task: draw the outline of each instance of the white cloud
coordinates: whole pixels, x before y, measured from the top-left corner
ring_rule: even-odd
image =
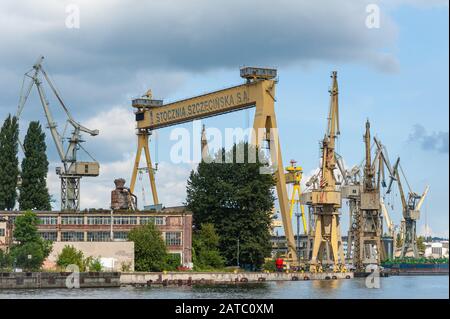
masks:
[[[114,188],[114,179],[119,178],[126,178],[126,186],[129,186],[134,159],[135,154],[128,154],[121,160],[111,162],[101,163],[100,174],[98,177],[86,177],[81,180],[81,208],[109,208],[110,204],[110,196],[111,192]],[[184,165],[176,165],[166,162],[161,162],[155,176],[159,201],[166,207],[182,205],[186,197],[186,185],[192,166]],[[153,204],[152,197],[147,175],[142,175],[142,181],[138,178],[135,188],[135,194],[138,198],[138,206],[148,205]],[[48,176],[48,184],[50,193],[56,201],[53,206],[53,209],[60,209],[60,181],[58,177],[55,173],[54,167],[61,165],[58,163],[51,163]],[[143,202],[142,187],[144,188],[145,203]]]

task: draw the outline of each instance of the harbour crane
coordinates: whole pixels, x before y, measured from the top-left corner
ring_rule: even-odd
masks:
[[[386,253],[381,239],[383,232],[383,213],[381,205],[382,201],[380,194],[381,188],[386,186],[384,168],[386,166],[392,177],[393,175],[386,149],[376,137],[374,137],[376,148],[375,154],[372,160],[372,149],[370,129],[370,122],[366,121],[366,128],[363,140],[365,145],[365,157],[361,164],[352,168],[350,172],[345,171],[339,166],[341,173],[344,177],[344,182],[341,188],[342,197],[348,200],[349,205],[350,225],[348,235],[348,239],[347,258],[352,258],[355,268],[359,271],[365,271],[365,266],[372,264],[380,264],[386,257]]]
[[[24,84],[28,78],[28,84],[24,90],[23,86],[16,116],[20,117],[33,86],[36,86],[49,128],[59,156],[62,163],[62,167],[57,167],[55,172],[59,175],[61,183],[61,210],[80,211],[80,178],[87,176],[99,176],[99,163],[85,150],[81,144],[84,141],[81,136],[82,131],[94,137],[99,134],[99,130],[92,130],[85,127],[75,120],[47,73],[44,69],[42,64],[45,57],[41,56],[33,66],[31,70],[24,74]],[[57,128],[57,124],[54,120],[43,86],[43,82],[41,76],[46,81],[67,117],[66,128],[69,124],[73,129],[69,138],[67,138],[60,134]],[[79,161],[77,155],[80,149],[84,150],[93,161]],[[64,150],[64,142],[65,138],[68,142],[68,146]]]
[[[322,262],[327,262],[331,259],[334,271],[345,271],[345,262],[342,241],[340,233],[340,218],[341,196],[340,192],[337,188],[337,181],[334,172],[337,167],[336,159],[335,146],[337,137],[340,133],[339,126],[338,89],[337,76],[337,72],[333,71],[331,75],[332,81],[332,86],[330,91],[330,103],[329,112],[327,120],[327,130],[321,144],[322,157],[318,184],[316,181],[312,181],[315,187],[310,191],[302,194],[302,203],[309,205],[313,211],[315,223],[313,234],[314,239],[310,263],[310,271],[320,271]]]
[[[420,195],[413,191],[411,189],[402,168],[400,164],[400,158],[398,158],[394,166],[394,173],[396,177],[402,204],[402,212],[403,218],[401,230],[401,236],[403,240],[399,258],[410,257],[419,258],[417,243],[416,221],[420,219],[420,210],[429,191],[429,186],[426,186],[424,192]],[[400,176],[399,169],[401,171],[409,190],[407,199],[405,195]],[[387,193],[391,192],[391,187],[392,183],[390,183]]]

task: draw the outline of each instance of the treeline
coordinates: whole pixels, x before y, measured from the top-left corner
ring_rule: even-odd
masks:
[[[49,194],[46,182],[49,164],[47,158],[46,152],[45,135],[39,122],[37,121],[30,122],[23,144],[24,156],[19,170],[19,161],[18,157],[19,145],[19,126],[18,119],[14,116],[9,115],[4,122],[0,130],[0,210],[13,210],[18,202],[19,210],[51,210],[51,198]]]

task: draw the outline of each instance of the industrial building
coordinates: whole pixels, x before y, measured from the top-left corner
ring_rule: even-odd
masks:
[[[178,254],[183,265],[189,266],[192,262],[192,214],[183,207],[162,208],[159,212],[155,210],[147,211],[105,210],[87,210],[79,212],[57,211],[35,211],[40,221],[38,231],[44,239],[54,242],[67,242],[67,244],[78,242],[90,243],[91,245],[84,244],[81,248],[87,256],[91,250],[96,250],[101,242],[122,242],[127,241],[128,232],[137,226],[154,223],[160,231],[165,242],[169,253]],[[12,234],[15,219],[24,212],[18,211],[0,211],[0,249],[6,249],[13,241]]]

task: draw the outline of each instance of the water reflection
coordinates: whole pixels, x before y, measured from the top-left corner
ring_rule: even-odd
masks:
[[[133,299],[198,299],[207,298],[216,299],[279,298],[297,299],[320,298],[343,298],[364,299],[387,298],[444,298],[449,299],[449,287],[448,276],[419,276],[415,277],[401,276],[395,276],[381,279],[380,289],[368,289],[365,284],[365,278],[342,280],[330,280],[318,281],[314,280],[304,281],[268,282],[249,284],[208,285],[153,287],[138,288],[128,287],[96,289],[92,288],[84,289],[51,289],[33,290],[29,289],[5,290],[0,290],[0,299],[35,298],[75,298],[98,299],[114,299],[118,298]]]
[[[312,286],[312,288],[316,289],[327,290],[339,289],[342,284],[343,280],[313,280],[312,282],[311,280]]]

